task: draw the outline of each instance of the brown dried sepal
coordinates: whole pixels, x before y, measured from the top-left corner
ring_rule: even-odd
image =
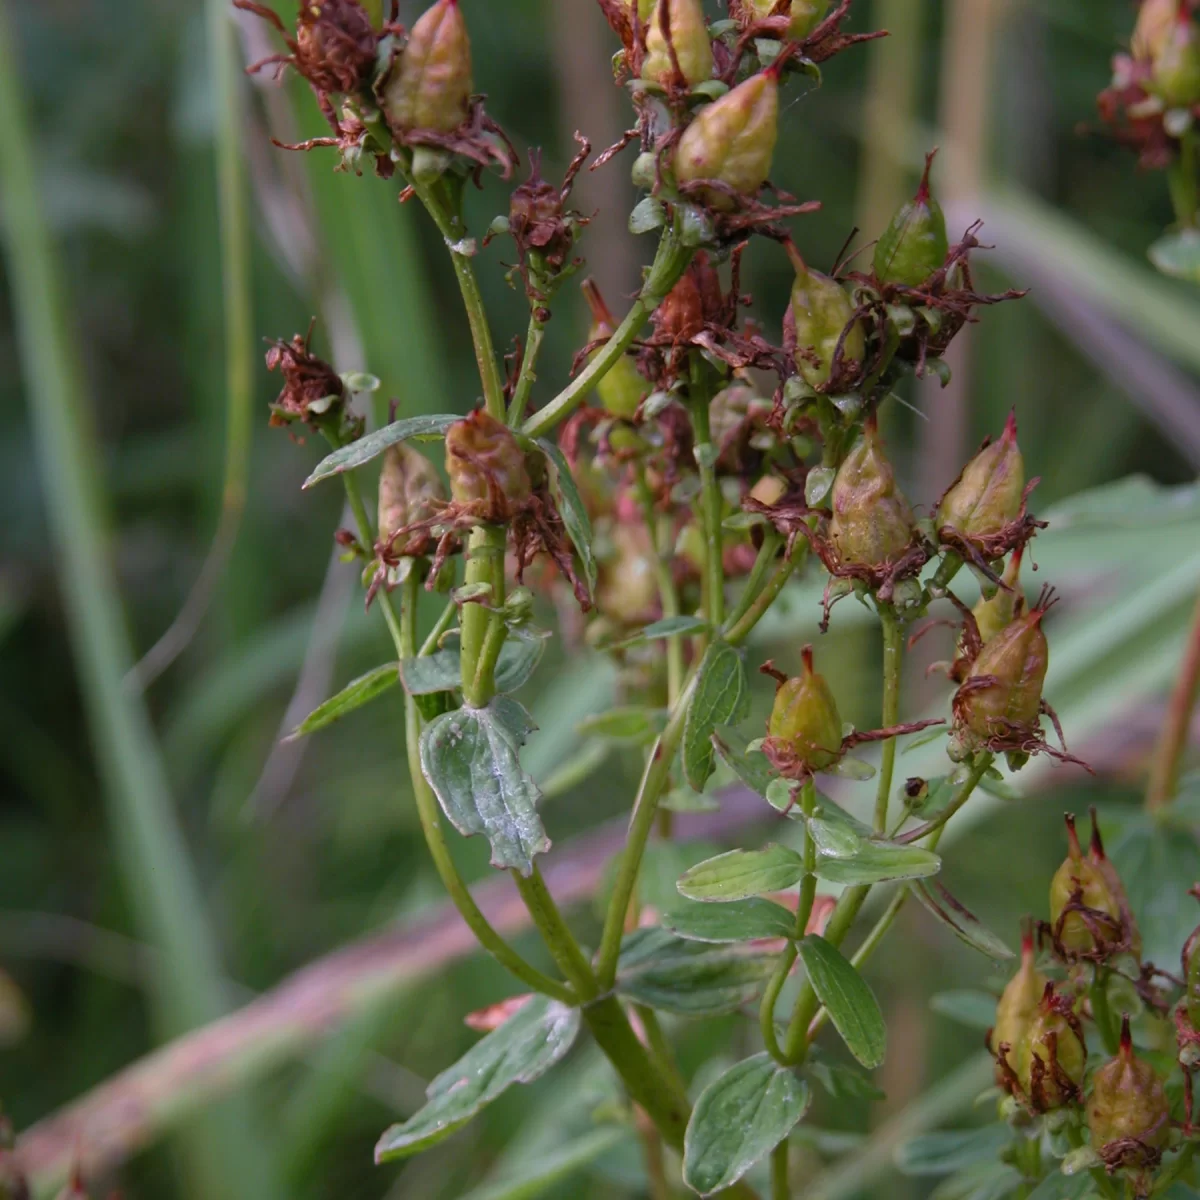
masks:
[[[1043,921],[1038,922],[1039,943],[1043,945],[1048,941],[1055,957],[1068,964],[1084,961],[1102,965],[1119,956],[1132,953],[1131,939],[1125,922],[1104,911],[1089,907],[1083,902],[1083,890],[1081,886],[1073,891],[1058,918],[1053,924]],[[1073,950],[1064,945],[1062,936],[1065,920],[1073,914],[1085,925],[1093,941],[1093,948],[1089,950]]]
[[[1138,154],[1138,165],[1144,169],[1164,169],[1177,159],[1180,141],[1165,130],[1163,106],[1151,97],[1145,85],[1150,81],[1153,70],[1151,61],[1140,61],[1126,54],[1116,54],[1112,61],[1113,75],[1111,84],[1097,95],[1097,110],[1109,136]],[[1192,109],[1194,115],[1200,112],[1200,105]]]
[[[790,240],[790,231],[781,222],[791,218],[819,211],[822,206],[820,201],[797,202],[796,198],[768,181],[756,195],[746,195],[723,181],[715,179],[697,179],[678,186],[678,193],[691,205],[705,211],[715,230],[717,240],[722,244],[728,244],[751,234],[760,234],[782,243]],[[729,202],[728,207],[714,208],[706,204],[704,197],[716,193]],[[655,147],[661,165],[663,153],[669,153],[674,140]],[[776,196],[777,203],[769,204],[761,199],[762,192],[768,190]]]
[[[851,8],[852,0],[841,0],[836,7],[802,39],[791,43],[795,57],[816,65],[826,61],[853,45],[889,36],[886,30],[852,34],[843,32],[840,26]],[[720,76],[725,83],[732,83],[748,47],[756,38],[767,38],[786,42],[790,20],[790,0],[777,0],[774,13],[764,18],[760,17],[737,0],[729,0],[730,15],[740,23],[742,29],[729,63]]]
[[[1058,1033],[1052,1030],[1045,1034],[1042,1041],[1047,1053],[1047,1062],[1036,1054],[1030,1054],[1030,1079],[1028,1091],[1023,1086],[1017,1073],[1007,1059],[1013,1048],[1009,1043],[1000,1043],[995,1052],[998,1084],[1034,1115],[1042,1114],[1053,1109],[1082,1102],[1083,1094],[1081,1088],[1061,1065],[1058,1058]],[[1086,1042],[1083,1028],[1070,997],[1057,991],[1053,982],[1047,982],[1041,1003],[1044,1007],[1064,1020],[1082,1047]],[[989,1029],[985,1044],[990,1046],[991,1034]],[[1047,1083],[1053,1084],[1054,1092],[1047,1092]]]
[[[471,98],[467,118],[458,128],[448,133],[427,129],[391,130],[395,142],[408,146],[426,146],[444,150],[467,160],[474,165],[472,177],[477,187],[481,186],[483,170],[494,166],[503,180],[510,179],[520,158],[502,127],[487,114],[484,104],[485,96],[478,95]],[[403,202],[410,197],[412,189],[407,189],[400,195]]]
[[[278,428],[300,420],[313,429],[336,422],[343,440],[354,440],[361,435],[364,423],[362,418],[353,416],[346,404],[346,390],[342,379],[329,363],[312,353],[309,348],[313,328],[311,324],[305,335],[296,334],[289,341],[277,340],[271,343],[265,358],[267,370],[280,372],[283,378],[283,387],[271,406],[270,424]]]

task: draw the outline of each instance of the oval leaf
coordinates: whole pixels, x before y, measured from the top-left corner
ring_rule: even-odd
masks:
[[[989,930],[938,881],[928,882],[922,881],[910,886],[912,892],[925,908],[946,925],[963,942],[996,961],[1015,958],[1015,954],[1000,938]]]
[[[684,773],[690,786],[701,792],[714,767],[714,750],[710,737],[718,726],[735,723],[745,717],[749,708],[748,685],[742,654],[724,642],[718,640],[709,647],[699,669],[696,690],[688,709],[685,723],[682,752]]]
[[[690,899],[711,902],[735,901],[784,890],[800,882],[805,873],[802,856],[786,847],[772,844],[758,851],[734,850],[707,860],[688,870],[677,882],[678,892]]]
[[[563,523],[581,561],[589,593],[595,591],[597,568],[592,546],[592,530],[587,510],[577,488],[565,456],[555,443],[546,439],[538,439],[537,444],[545,456],[549,467],[550,482]]]
[[[865,841],[855,854],[849,857],[834,857],[818,854],[815,874],[826,881],[852,885],[877,883],[892,880],[926,877],[937,873],[941,865],[941,859],[933,852],[914,846],[905,846],[883,841]]]
[[[536,810],[541,795],[532,779],[519,764],[518,750],[533,727],[523,707],[506,697],[498,696],[484,709],[465,708],[436,717],[421,734],[420,755],[422,769],[448,819],[462,835],[485,834],[492,847],[492,866],[516,869],[527,876],[532,872],[534,855],[547,851],[551,845]]]
[[[425,695],[453,691],[461,686],[461,658],[458,648],[448,648],[429,655],[403,660],[399,666],[401,678],[407,691],[413,695]],[[540,661],[545,647],[545,638],[536,636],[509,636],[503,645],[497,660],[495,681],[497,690],[503,693],[515,691],[531,678]]]
[[[1014,1139],[1007,1125],[994,1124],[971,1130],[938,1132],[915,1138],[901,1145],[895,1155],[896,1166],[904,1174],[914,1176],[933,1176],[953,1173],[980,1162],[994,1162],[1000,1151]]]
[[[338,693],[319,706],[286,737],[287,742],[312,733],[329,725],[377,697],[399,682],[398,663],[387,663],[355,679]]]
[[[810,1103],[810,1088],[788,1068],[782,1068],[765,1051],[735,1065],[707,1086],[697,1100],[685,1134],[683,1174],[685,1184],[704,1197],[731,1186],[786,1137],[804,1115]]]
[[[308,488],[323,480],[368,463],[393,445],[406,440],[430,440],[444,434],[447,429],[460,418],[452,413],[412,417],[397,421],[367,435],[333,452],[322,460],[304,482],[303,487]]]
[[[427,1089],[428,1101],[410,1120],[387,1129],[375,1147],[375,1161],[379,1163],[405,1157],[439,1142],[461,1127],[512,1084],[533,1082],[565,1055],[573,1043],[580,1029],[580,1011],[538,996],[522,1006],[507,1022],[481,1040],[457,1064],[436,1076]]]
[[[871,990],[858,972],[837,948],[818,935],[810,934],[799,943],[799,952],[814,991],[828,1012],[831,1020],[851,1053],[862,1065],[870,1069],[880,1066],[884,1059],[886,1043],[886,1028],[878,1003]]]
[[[696,633],[707,630],[707,622],[695,616],[675,616],[656,621],[631,635],[616,641],[603,643],[600,648],[604,650],[611,650],[628,648],[654,640]]]
[[[692,903],[672,908],[661,917],[662,926],[684,939],[712,943],[728,943],[766,939],[789,938],[795,935],[796,916],[781,905],[759,897],[721,904]]]
[[[814,816],[807,822],[807,826],[819,854],[834,858],[851,858],[863,849],[863,841],[857,832],[838,822]]]

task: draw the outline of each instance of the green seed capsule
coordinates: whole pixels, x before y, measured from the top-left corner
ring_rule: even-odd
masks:
[[[403,131],[426,130],[443,134],[453,132],[467,119],[473,86],[470,47],[467,29],[457,0],[438,0],[417,21],[397,62],[393,64],[381,93],[381,106],[391,128]]]
[[[445,436],[446,464],[453,501],[468,507],[480,521],[498,523],[507,521],[515,509],[521,507],[531,496],[532,486],[524,455],[511,430],[481,408],[449,427]]]
[[[613,415],[625,419],[631,419],[649,390],[647,382],[639,373],[633,359],[623,354],[596,385],[596,393],[604,409]],[[610,338],[615,330],[613,316],[594,281],[588,278],[581,286],[592,316],[588,342]],[[601,351],[598,347],[592,357]]]
[[[1014,1070],[1028,1052],[1029,1035],[1048,981],[1045,975],[1036,968],[1032,931],[1028,924],[1023,931],[1021,964],[1017,972],[1005,987],[997,1004],[995,1023],[989,1037],[989,1048],[995,1056],[1000,1054],[1002,1044],[1009,1047],[1005,1059]]]
[[[683,133],[675,155],[675,174],[680,185],[702,180],[718,181],[744,196],[753,197],[769,177],[777,135],[778,85],[776,73],[768,69],[755,75],[703,108]],[[734,207],[732,198],[715,189],[706,189],[704,200],[711,208],[728,209]]]
[[[865,335],[861,322],[854,319],[854,307],[848,294],[835,280],[807,267],[790,245],[788,251],[797,274],[792,287],[790,312],[796,340],[795,363],[800,376],[814,389],[821,390],[830,382],[839,341],[841,341],[841,368],[855,376],[865,357]]]
[[[793,0],[788,10],[790,21],[786,31],[788,38],[797,40],[806,37],[827,14],[830,6],[830,0]],[[753,20],[760,20],[774,15],[777,0],[743,0],[743,8]]]
[[[1018,1078],[1025,1091],[1043,1110],[1061,1107],[1074,1097],[1074,1092],[1054,1071],[1055,1064],[1076,1088],[1082,1083],[1086,1061],[1086,1047],[1069,1016],[1070,1007],[1063,997],[1056,995],[1052,983],[1047,985],[1029,1027],[1028,1034],[1017,1069]],[[1041,1064],[1035,1073],[1034,1060]]]
[[[1064,949],[1071,953],[1092,953],[1109,943],[1117,943],[1121,937],[1121,913],[1119,899],[1114,896],[1103,871],[1084,856],[1077,834],[1073,815],[1067,814],[1066,821],[1068,836],[1068,855],[1051,880],[1049,901],[1051,925]],[[1073,901],[1092,911],[1093,915],[1067,908]]]
[[[874,253],[874,274],[880,282],[917,288],[945,263],[949,249],[945,218],[940,206],[930,193],[929,178],[933,157],[932,153],[927,156],[925,170],[917,191],[912,200],[901,207],[876,245]]]
[[[1095,807],[1090,810],[1091,822],[1091,836],[1087,859],[1100,873],[1106,884],[1109,894],[1116,904],[1121,922],[1121,936],[1132,954],[1140,959],[1142,947],[1142,938],[1123,883],[1115,866],[1105,852],[1098,824]]]
[[[1024,463],[1017,441],[1015,410],[1009,414],[1001,439],[987,445],[967,464],[959,478],[941,500],[935,518],[937,527],[949,526],[967,538],[988,538],[998,534],[1020,515],[1025,487]]]
[[[831,492],[832,515],[828,533],[842,564],[877,568],[900,559],[911,545],[914,534],[914,520],[911,508],[897,487],[893,470],[879,443],[876,424],[873,419],[867,422],[862,437],[838,469]]]
[[[1150,1064],[1136,1057],[1133,1051],[1128,1014],[1123,1020],[1119,1052],[1095,1074],[1087,1107],[1087,1118],[1093,1148],[1103,1155],[1104,1147],[1125,1142],[1123,1160],[1133,1166],[1127,1151],[1130,1140],[1140,1143],[1145,1152],[1144,1161],[1156,1161],[1158,1153],[1166,1146],[1170,1131],[1169,1103],[1163,1084]]]
[[[655,5],[655,0],[630,0],[630,10],[636,9],[640,22],[644,25],[648,22],[653,12]]]
[[[1014,726],[1033,726],[1038,720],[1044,680],[1048,665],[1048,644],[1040,625],[1046,609],[1038,608],[1011,623],[991,638],[980,651],[955,701],[960,725],[981,740],[1004,735]]]
[[[713,54],[703,10],[700,0],[658,0],[647,21],[646,50],[641,73],[643,79],[667,87],[677,82],[678,77],[667,40],[663,32],[663,17],[665,13],[676,58],[685,83],[692,87],[712,77],[714,66]]]
[[[1200,39],[1186,8],[1181,6],[1153,60],[1152,74],[1148,89],[1158,96],[1166,107],[1187,108],[1200,101]]]
[[[842,724],[833,695],[824,677],[814,672],[812,646],[805,646],[801,653],[803,666],[801,675],[787,680],[777,691],[768,723],[768,735],[778,741],[794,758],[812,771],[823,770],[841,758]]]

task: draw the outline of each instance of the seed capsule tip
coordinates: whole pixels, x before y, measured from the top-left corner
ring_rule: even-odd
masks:
[[[1070,857],[1074,859],[1082,859],[1082,850],[1076,828],[1076,820],[1073,813],[1065,813],[1064,818],[1066,826],[1069,846],[1068,846]]]
[[[811,644],[806,644],[801,651],[801,656],[804,668],[806,674],[810,675],[814,673],[813,648]]]
[[[935,147],[926,154],[924,170],[914,200],[918,203],[928,202],[930,195],[930,175],[934,159],[940,147]]]
[[[1127,1060],[1133,1056],[1130,1017],[1128,1013],[1122,1013],[1122,1024],[1119,1049],[1122,1057]]]
[[[1098,862],[1105,862],[1106,856],[1099,828],[1096,807],[1092,805],[1090,809],[1091,827],[1090,852],[1093,859]]]

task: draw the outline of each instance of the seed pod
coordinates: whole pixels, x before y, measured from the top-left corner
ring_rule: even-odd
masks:
[[[1020,589],[1020,571],[1022,552],[1019,548],[1011,555],[1002,577],[1003,586],[990,598],[982,598],[972,610],[982,643],[986,644],[1024,612],[1025,598]]]
[[[1093,1147],[1103,1158],[1106,1146],[1118,1150],[1124,1165],[1144,1165],[1155,1162],[1167,1142],[1170,1131],[1169,1103],[1163,1084],[1150,1064],[1136,1057],[1133,1051],[1128,1014],[1123,1017],[1120,1045],[1117,1055],[1096,1072],[1087,1106],[1087,1118]]]
[[[630,0],[630,9],[637,9],[639,19],[644,26],[651,16],[653,12],[655,4],[655,0]]]
[[[1092,807],[1090,811],[1091,823],[1091,836],[1087,860],[1100,872],[1108,889],[1109,894],[1116,903],[1121,922],[1122,939],[1132,954],[1140,960],[1142,940],[1126,890],[1114,865],[1105,852],[1097,820],[1096,808]]]
[[[1190,17],[1186,4],[1181,4],[1153,61],[1152,73],[1148,88],[1168,107],[1187,108],[1200,101],[1200,38],[1196,27]]]
[[[777,136],[778,100],[778,74],[773,68],[754,75],[701,110],[682,135],[675,156],[675,176],[680,185],[705,180],[718,181],[742,196],[753,197],[769,177]],[[711,207],[727,211],[735,206],[733,198],[716,188],[703,190],[703,200]]]
[[[841,721],[833,695],[824,677],[814,671],[812,645],[807,645],[801,650],[802,670],[800,675],[789,679],[778,688],[768,723],[768,734],[786,753],[811,771],[826,769],[840,758],[843,738]]]
[[[1189,1022],[1193,1030],[1200,1032],[1200,926],[1198,926],[1185,942],[1181,956],[1181,965],[1185,986],[1184,1001]],[[1200,885],[1191,888],[1191,894],[1200,900]]]
[[[623,354],[596,385],[596,393],[604,409],[614,416],[631,419],[649,390],[647,382],[639,373],[633,359]],[[610,338],[616,330],[613,317],[594,280],[586,279],[581,286],[592,317],[588,338],[589,343]],[[592,356],[601,352],[599,347]]]
[[[1057,994],[1052,983],[1047,983],[1040,1001],[1029,1024],[1027,1037],[1017,1069],[1018,1079],[1023,1089],[1041,1112],[1061,1107],[1076,1097],[1077,1089],[1083,1080],[1087,1054],[1078,1020],[1074,1017],[1070,998]]]
[[[968,464],[940,501],[935,520],[938,527],[949,526],[965,537],[982,539],[995,536],[1020,515],[1025,487],[1025,474],[1023,458],[1017,442],[1017,427],[1014,409],[1009,415],[1002,436],[986,445]]]
[[[1068,835],[1068,855],[1053,877],[1050,888],[1050,921],[1058,944],[1067,952],[1073,954],[1094,953],[1121,941],[1121,912],[1118,898],[1114,896],[1103,871],[1094,863],[1085,858],[1077,835],[1074,816],[1068,813],[1065,817]]]
[[[1014,1070],[1026,1054],[1029,1033],[1049,979],[1036,968],[1032,927],[1027,922],[1022,932],[1022,948],[1021,963],[1017,972],[1005,987],[997,1004],[995,1024],[989,1034],[988,1045],[993,1055],[1000,1055],[1002,1046],[1009,1046],[1004,1058]]]
[[[420,555],[428,552],[430,540],[429,532],[420,532],[400,545],[394,541],[399,530],[432,517],[445,497],[445,488],[433,464],[423,455],[408,445],[396,444],[385,452],[380,476],[378,500],[378,532],[380,540],[401,555]]]
[[[839,342],[841,346],[840,368],[842,372],[855,376],[865,357],[865,336],[861,322],[855,319],[854,307],[848,294],[835,280],[807,267],[794,248],[789,245],[788,252],[796,272],[791,294],[790,316],[796,339],[795,362],[799,374],[814,389],[821,390],[830,383]]]
[[[654,316],[656,332],[679,342],[689,341],[699,333],[707,322],[720,317],[723,300],[719,278],[715,269],[710,265],[706,254],[699,252],[659,307]]]
[[[445,437],[446,465],[453,500],[482,522],[503,523],[530,499],[532,487],[524,455],[511,430],[482,409],[477,409],[466,417],[450,426]]]
[[[1167,41],[1179,9],[1179,0],[1142,0],[1131,40],[1131,51],[1134,58],[1144,62],[1153,62]]]
[[[659,0],[647,21],[646,50],[641,73],[643,79],[668,87],[679,82],[675,59],[685,83],[692,87],[712,77],[714,66],[713,54],[703,10],[700,0]],[[669,28],[670,46],[663,30],[664,17]],[[674,61],[670,52],[673,45]]]
[[[424,130],[445,134],[451,133],[466,121],[473,87],[470,48],[467,28],[457,0],[438,0],[415,23],[399,59],[392,66],[381,93],[381,105],[390,127],[401,131]]]
[[[1043,685],[1048,664],[1048,644],[1040,626],[1046,608],[1036,608],[996,633],[981,649],[955,699],[956,714],[959,725],[981,740],[1005,735],[1014,727],[1035,726],[1039,716]]]
[[[839,468],[831,490],[832,516],[828,533],[842,564],[877,568],[900,559],[911,544],[914,534],[914,519],[910,506],[897,487],[893,470],[879,443],[876,423],[873,417],[865,424],[863,435]]]
[[[807,36],[826,15],[829,9],[830,0],[792,0],[786,14],[791,18],[785,35],[790,39],[798,40]],[[772,16],[776,7],[776,0],[742,0],[744,10],[754,21]]]
[[[949,249],[945,218],[940,206],[930,193],[929,177],[935,151],[927,155],[924,173],[914,198],[902,206],[876,244],[874,255],[874,274],[881,283],[890,283],[916,288],[925,282],[931,274],[944,265]]]

